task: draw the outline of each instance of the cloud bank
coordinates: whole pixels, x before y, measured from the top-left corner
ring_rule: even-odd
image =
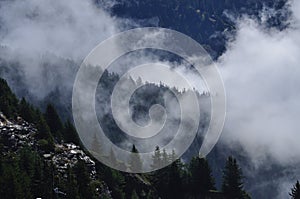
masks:
[[[0,1],[0,43],[1,47],[0,60],[4,69],[4,62],[8,63],[2,75],[7,79],[15,91],[19,94],[18,89],[25,87],[29,94],[39,99],[43,99],[50,93],[58,89],[71,92],[73,82],[78,66],[87,54],[100,42],[119,31],[122,25],[118,20],[110,16],[110,14],[95,5],[92,0],[83,1],[79,0],[68,1],[66,0],[47,0],[43,1],[35,0],[26,0],[22,1],[17,0],[13,1]],[[12,72],[14,68],[18,75]]]
[[[240,144],[245,150],[255,165],[260,166],[270,159],[283,166],[292,165],[300,162],[300,147],[299,143],[300,137],[300,125],[299,121],[300,107],[300,36],[300,17],[299,13],[300,9],[300,1],[295,1],[290,4],[293,12],[293,17],[289,20],[290,25],[287,29],[280,31],[274,28],[270,29],[248,17],[243,17],[237,21],[237,34],[233,41],[228,43],[227,50],[218,60],[224,80],[227,93],[227,120],[224,127],[223,140],[228,146],[237,146],[232,143]]]
[[[116,32],[116,20],[112,18],[109,14],[94,5],[91,0],[85,1],[75,0],[71,2],[64,0],[48,0],[44,1],[32,0],[27,0],[23,1],[1,1],[0,8],[1,30],[1,45],[5,45],[15,50],[21,51],[26,55],[33,55],[48,52],[67,58],[80,59],[84,56],[99,42]]]

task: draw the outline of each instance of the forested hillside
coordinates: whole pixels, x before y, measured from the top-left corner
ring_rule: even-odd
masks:
[[[0,99],[1,115],[0,132],[1,138],[0,181],[1,187],[0,192],[2,198],[30,198],[35,197],[54,198],[171,198],[249,198],[243,187],[242,171],[233,157],[228,157],[224,172],[222,189],[217,191],[211,169],[207,160],[195,157],[188,163],[184,163],[179,159],[166,168],[147,174],[127,174],[109,168],[90,158],[88,154],[81,145],[71,121],[63,123],[52,105],[48,105],[44,114],[23,99],[19,100],[12,92],[4,79],[0,79]],[[158,146],[153,155],[153,165],[172,160],[173,155],[160,150]],[[133,146],[132,152],[138,153],[138,149]]]
[[[175,161],[174,154],[161,150],[154,142],[153,167],[172,162],[168,167],[147,174],[131,174],[112,169],[97,161],[82,143],[76,131],[72,117],[72,91],[76,74],[83,59],[92,48],[104,39],[120,31],[138,27],[162,27],[179,31],[193,38],[203,46],[217,63],[221,63],[228,56],[244,69],[224,71],[225,77],[233,73],[230,86],[239,84],[243,102],[247,104],[246,96],[248,87],[243,83],[247,80],[258,87],[251,90],[251,99],[259,99],[260,94],[269,97],[265,104],[253,103],[260,110],[253,113],[254,117],[234,116],[235,122],[230,131],[243,124],[252,131],[250,123],[264,113],[263,105],[270,104],[274,98],[286,99],[281,112],[272,112],[279,106],[274,104],[270,116],[286,116],[298,107],[294,95],[290,99],[288,89],[283,89],[284,82],[288,82],[294,94],[297,93],[296,83],[292,82],[293,77],[285,71],[291,69],[293,76],[297,72],[293,64],[297,65],[298,47],[286,47],[297,42],[285,36],[298,38],[297,26],[290,26],[293,22],[291,4],[298,1],[278,0],[115,0],[92,0],[86,4],[65,2],[41,4],[36,1],[18,1],[0,0],[0,198],[80,198],[149,199],[153,198],[172,199],[228,199],[289,197],[293,199],[300,199],[298,155],[286,161],[281,152],[290,147],[297,152],[295,137],[289,135],[289,126],[296,126],[290,118],[271,125],[274,132],[280,129],[284,136],[276,141],[289,141],[286,146],[279,145],[275,151],[271,146],[276,135],[264,136],[266,123],[259,123],[259,131],[253,131],[249,134],[259,134],[257,141],[267,140],[267,145],[260,148],[251,146],[251,136],[239,134],[245,145],[261,152],[253,155],[258,158],[254,160],[241,143],[220,141],[206,158],[197,157],[210,114],[201,112],[201,119],[196,139],[183,156]],[[122,75],[122,70],[115,72],[105,71],[97,89],[96,98],[96,108],[98,118],[106,132],[106,136],[116,144],[134,153],[131,162],[138,162],[137,167],[142,164],[139,157],[139,152],[143,152],[143,146],[134,145],[126,134],[117,126],[110,109],[110,97],[116,84]],[[153,84],[149,83],[134,93],[129,104],[133,120],[146,124],[149,119],[149,109],[154,103],[164,106],[163,95],[170,91],[184,97],[189,91],[180,91],[176,88],[170,88],[163,84]],[[257,81],[254,77],[259,69],[256,65],[267,65],[261,57],[251,51],[244,57],[240,53],[226,55],[226,51],[236,45],[235,40],[242,37],[242,43],[259,43],[255,36],[263,37],[261,47],[271,42],[271,48],[254,48],[274,65],[279,64],[285,68],[278,70],[271,68],[270,73],[262,73],[265,80]],[[274,74],[277,88],[268,87],[267,92],[256,93]],[[247,23],[243,26],[250,26],[250,32],[239,32],[239,26],[244,17],[255,24]],[[196,93],[199,100],[205,103],[210,100],[208,92]],[[101,148],[96,135],[91,135],[92,147],[96,151]],[[276,57],[291,58],[292,62],[277,62]],[[129,171],[134,166],[117,162]],[[238,52],[247,51],[247,45],[240,45]],[[117,161],[112,150],[108,158]],[[239,91],[238,87],[228,87],[231,92]],[[274,154],[280,156],[279,161],[272,160]],[[293,49],[296,53],[283,53],[288,49]],[[131,78],[126,80],[134,84],[140,84]],[[162,56],[171,63],[172,57]],[[277,94],[271,97],[267,95],[273,91]],[[282,45],[282,49],[277,49],[275,44]],[[225,66],[229,68],[234,64],[230,62]],[[253,107],[248,109],[246,115],[251,113]],[[229,108],[228,114],[237,111]],[[273,47],[278,54],[273,57]],[[294,107],[286,107],[291,101]],[[296,113],[292,119],[298,119]],[[119,63],[122,68],[126,63]],[[288,81],[281,81],[282,76]],[[267,149],[273,153],[267,154]]]

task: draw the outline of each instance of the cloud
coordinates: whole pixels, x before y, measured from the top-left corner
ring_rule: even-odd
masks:
[[[237,34],[234,40],[228,43],[227,50],[218,60],[224,80],[227,93],[227,120],[224,127],[223,140],[229,146],[233,143],[240,144],[248,154],[256,166],[267,163],[264,161],[271,159],[282,165],[290,165],[300,162],[300,147],[299,143],[300,137],[299,125],[300,103],[300,59],[300,29],[299,25],[300,19],[299,13],[300,9],[300,3],[297,1],[291,3],[291,7],[293,11],[290,27],[282,31],[272,28],[268,28],[254,20],[247,17],[243,17],[237,21]]]
[[[248,16],[243,16],[236,21],[236,25],[237,29],[235,37],[230,39],[227,44],[227,51],[217,60],[223,77],[227,96],[227,116],[221,140],[225,145],[233,150],[242,147],[245,156],[249,157],[249,162],[242,161],[241,163],[245,174],[252,183],[248,189],[254,194],[262,194],[260,197],[265,195],[264,186],[268,191],[270,187],[274,187],[273,193],[275,198],[286,198],[290,189],[300,174],[298,167],[300,160],[300,147],[299,143],[300,137],[300,125],[299,121],[300,107],[300,32],[300,1],[290,1],[287,7],[292,11],[291,16],[286,23],[290,25],[284,30],[269,27],[265,24],[267,16],[274,16],[274,10],[265,9],[261,15],[262,19],[259,22]],[[273,177],[269,176],[262,171],[267,171],[272,173]]]
[[[1,21],[1,44],[6,45],[13,49],[22,51],[27,54],[31,53],[38,54],[48,52],[56,54],[63,57],[76,59],[81,58],[87,54],[95,45],[116,31],[116,21],[107,13],[94,5],[91,0],[85,1],[75,0],[71,2],[64,0],[61,1],[57,0],[52,1],[48,0],[42,2],[37,0],[26,0],[24,1],[1,1],[0,15]]]
[[[74,78],[79,64],[90,51],[99,43],[120,30],[124,23],[113,17],[106,11],[96,6],[92,0],[83,1],[79,0],[68,1],[66,0],[47,0],[43,1],[35,0],[26,0],[22,1],[16,0],[14,1],[0,1],[0,45],[2,46],[0,56],[0,62],[9,62],[8,66],[2,65],[2,69],[6,67],[5,73],[0,75],[5,77],[16,92],[19,94],[18,90],[25,87],[29,94],[39,99],[43,99],[50,93],[58,89],[71,92]],[[13,72],[13,68],[18,72],[18,76]]]

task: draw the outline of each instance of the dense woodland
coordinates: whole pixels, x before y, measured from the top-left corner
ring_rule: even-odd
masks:
[[[64,142],[70,142],[81,145],[74,127],[71,121],[62,122],[53,105],[48,105],[44,113],[29,104],[24,98],[20,100],[13,93],[5,80],[0,79],[0,109],[3,114],[12,121],[16,121],[18,117],[23,119],[33,124],[37,129],[38,133],[36,134],[37,146],[31,147],[22,147],[16,150],[3,150],[3,141],[0,136],[0,192],[1,198],[34,198],[38,197],[47,198],[129,198],[133,199],[140,198],[194,198],[224,198],[233,199],[250,198],[243,186],[245,180],[243,176],[242,171],[234,157],[228,157],[223,171],[223,181],[221,189],[217,191],[211,169],[207,160],[195,157],[189,162],[182,162],[180,159],[174,160],[172,154],[168,154],[157,147],[153,156],[153,167],[165,161],[174,161],[172,164],[167,167],[148,174],[129,174],[117,171],[107,167],[96,161],[96,176],[92,178],[89,174],[88,170],[83,162],[79,161],[73,167],[69,167],[63,176],[56,175],[55,166],[51,161],[45,161],[42,154],[46,152],[51,152],[55,153],[57,143]],[[300,195],[300,186],[298,181],[291,189],[290,196],[295,199],[299,199]],[[138,150],[133,144],[132,152],[138,154]]]
[[[116,2],[112,9],[112,13],[117,16],[122,18],[147,19],[152,18],[148,24],[141,24],[145,26],[149,26],[158,25],[159,27],[170,28],[179,31],[188,35],[203,45],[210,54],[214,57],[218,57],[224,52],[226,44],[226,33],[230,32],[231,34],[235,33],[236,28],[230,16],[234,18],[243,14],[246,14],[260,21],[259,12],[265,8],[269,7],[275,10],[282,10],[286,9],[287,1],[285,0],[231,0],[174,0],[170,1],[158,0],[146,0],[142,1],[130,0],[125,1],[121,0],[116,0]],[[289,17],[289,12],[279,12],[274,15],[267,18],[266,24],[271,27],[275,27],[279,29],[285,29],[287,24],[285,22]],[[95,0],[101,4],[102,0]]]
[[[231,156],[226,159],[223,171],[221,186],[216,185],[217,180],[212,171],[209,160],[195,157],[189,162],[184,162],[179,159],[166,168],[147,174],[130,174],[117,171],[107,167],[96,160],[96,175],[92,177],[85,163],[81,161],[71,167],[68,167],[63,176],[56,172],[55,164],[45,159],[42,154],[57,153],[57,143],[73,143],[84,149],[81,144],[65,104],[59,96],[66,92],[69,97],[67,101],[71,101],[71,89],[62,91],[58,88],[46,98],[53,104],[46,105],[44,109],[38,109],[26,101],[34,101],[23,85],[22,73],[18,71],[20,63],[5,63],[1,60],[0,73],[16,85],[21,91],[16,92],[26,98],[17,98],[10,89],[5,80],[0,79],[0,111],[11,121],[17,122],[20,117],[34,125],[38,132],[35,136],[35,145],[13,149],[13,145],[7,149],[7,145],[0,128],[0,198],[86,198],[127,198],[131,199],[142,198],[191,198],[203,199],[207,198],[216,199],[221,198],[234,199],[251,197],[244,188],[244,183],[248,181],[243,176],[242,169],[235,158]],[[236,28],[226,13],[235,17],[240,14],[247,14],[259,20],[259,13],[266,6],[276,10],[286,10],[286,0],[237,0],[233,1],[227,0],[188,0],[184,1],[178,0],[169,1],[159,0],[146,0],[142,1],[130,0],[117,0],[112,9],[112,15],[124,18],[135,19],[140,26],[156,26],[174,29],[184,33],[201,43],[215,59],[225,51],[227,33],[234,34]],[[267,19],[267,25],[283,30],[289,17],[289,12],[279,12]],[[47,74],[46,67],[51,67],[51,71],[60,70],[62,65],[76,68],[76,64],[71,60],[56,58],[60,64],[53,66],[48,62],[39,67]],[[172,154],[168,154],[157,147],[153,156],[153,165],[173,160]],[[286,196],[295,199],[300,199],[300,185],[297,180],[290,190],[286,190]],[[118,140],[111,125],[111,117],[106,117],[108,128],[111,132],[111,139]],[[119,78],[105,73],[107,82],[114,84]],[[54,85],[53,80],[46,75],[44,81]],[[132,145],[132,151],[138,155],[138,148]],[[269,176],[279,177],[272,172]],[[101,6],[102,0],[96,0]],[[257,175],[254,183],[260,179]],[[65,79],[63,75],[57,78]],[[4,53],[8,49],[2,49]]]

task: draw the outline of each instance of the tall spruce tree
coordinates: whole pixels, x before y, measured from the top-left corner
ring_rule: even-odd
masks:
[[[69,199],[79,199],[79,196],[77,183],[76,176],[74,174],[73,170],[69,165],[66,172],[67,173],[66,186],[66,197]]]
[[[63,134],[63,138],[65,142],[71,142],[75,144],[80,145],[80,140],[76,130],[74,126],[70,121],[71,120],[67,120],[67,121],[64,126]]]
[[[13,118],[15,115],[17,111],[18,105],[18,100],[14,93],[12,92],[7,83],[6,80],[0,78],[0,111],[1,111],[9,118]]]
[[[246,193],[244,189],[242,171],[237,162],[234,158],[230,156],[227,160],[226,163],[223,173],[223,179],[222,190],[224,194],[224,196],[228,199],[239,199],[250,198],[248,194]]]
[[[288,194],[290,195],[292,199],[300,199],[300,184],[298,180],[291,190],[292,191]]]
[[[162,159],[161,155],[162,157],[159,146],[156,146],[154,154],[152,157],[152,166],[151,164],[152,169],[156,169],[161,167],[162,165]]]
[[[89,175],[87,166],[86,165],[83,160],[79,160],[75,166],[74,167],[74,174],[76,175],[76,179],[78,186],[78,192],[80,197],[79,198],[85,199],[90,199],[94,198],[95,190],[92,190],[90,184],[91,186],[91,179]]]
[[[214,180],[212,176],[212,172],[206,159],[197,157],[194,157],[191,161],[189,165],[189,173],[188,188],[190,191],[190,195],[196,198],[205,198],[209,190],[215,190],[215,185]]]
[[[133,190],[131,197],[131,199],[139,199],[139,198],[135,190]]]
[[[48,103],[45,114],[45,119],[49,127],[51,132],[54,137],[58,138],[59,141],[62,137],[63,125],[53,105],[49,104]]]
[[[40,145],[41,149],[42,149],[48,152],[53,150],[54,148],[54,142],[53,137],[50,131],[50,129],[42,114],[38,113],[39,117],[38,121],[37,122],[37,127],[38,131],[37,138],[41,140],[38,144]]]
[[[166,198],[172,199],[176,198],[181,199],[179,198],[183,198],[184,194],[183,193],[183,176],[184,172],[183,168],[183,164],[180,159],[177,159],[177,160],[167,167],[167,171],[168,175],[167,180],[167,191],[166,189],[167,196]]]
[[[19,104],[19,113],[22,118],[26,121],[32,123],[36,123],[37,117],[36,113],[34,109],[25,99],[26,98],[22,98]]]
[[[138,171],[142,169],[142,162],[140,158],[139,153],[134,144],[132,147],[130,161],[130,169],[133,171]]]
[[[99,141],[96,133],[93,135],[93,139],[91,145],[91,151],[97,155],[101,156],[102,154],[101,155],[102,151],[102,147]]]

